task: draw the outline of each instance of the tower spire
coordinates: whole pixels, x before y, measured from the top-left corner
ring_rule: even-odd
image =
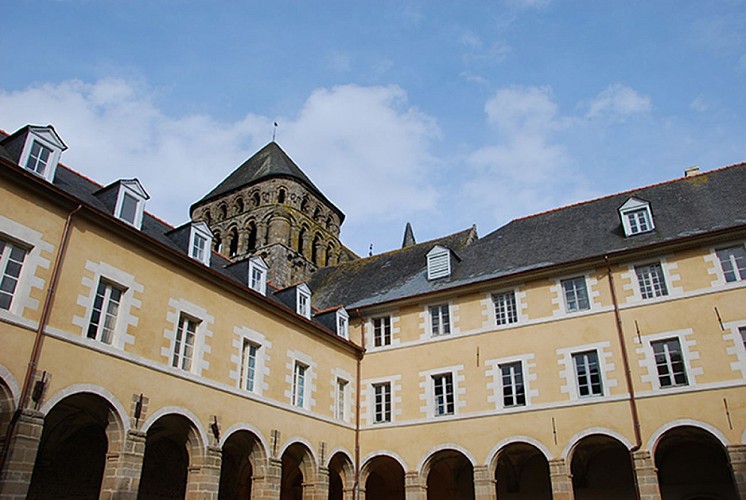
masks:
[[[416,243],[415,237],[413,231],[411,224],[407,222],[405,229],[402,246],[404,248],[415,245]]]

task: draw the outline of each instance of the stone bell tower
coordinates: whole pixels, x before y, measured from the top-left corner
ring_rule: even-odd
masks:
[[[280,288],[307,281],[316,269],[359,258],[339,241],[340,228],[345,215],[324,196],[277,143],[272,141],[236,169],[216,187],[191,207],[190,213],[192,221],[204,221],[212,230],[214,249],[235,262],[256,255],[262,256],[269,266],[268,281]]]

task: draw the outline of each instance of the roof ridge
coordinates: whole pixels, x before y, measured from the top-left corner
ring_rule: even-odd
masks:
[[[686,180],[695,177],[719,172],[737,167],[746,166],[746,162],[740,162],[700,173],[695,176],[689,177],[684,176],[627,190],[573,203],[559,207],[515,218],[510,222],[528,219],[560,211],[567,209],[608,199],[621,195],[627,194],[646,189],[653,188]]]

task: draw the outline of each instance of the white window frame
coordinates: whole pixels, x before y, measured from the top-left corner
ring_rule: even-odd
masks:
[[[436,245],[426,254],[427,262],[427,280],[433,280],[450,276],[451,272],[451,251],[447,248],[437,245]]]
[[[371,318],[371,326],[373,341],[373,348],[389,346],[392,344],[392,319],[390,315],[384,315]]]
[[[124,312],[126,289],[108,280],[99,279],[94,296],[94,301],[91,308],[86,335],[89,339],[95,340],[110,345],[114,344],[116,340],[121,313]],[[96,305],[99,301],[99,296],[102,302],[97,309]],[[103,293],[100,292],[103,286]],[[118,294],[118,298],[113,297]]]
[[[598,350],[594,349],[589,349],[572,353],[571,357],[572,367],[574,371],[575,380],[578,397],[582,399],[600,397],[605,396],[604,370]],[[582,357],[586,357],[589,355],[593,355],[595,359],[595,367],[598,379],[597,385],[593,382],[590,363],[584,362],[580,366],[578,360]],[[583,388],[587,388],[587,394],[583,394]],[[582,366],[584,373],[579,372]],[[598,385],[597,390],[593,387]]]
[[[589,288],[588,281],[584,275],[580,275],[560,280],[560,292],[562,295],[562,299],[566,313],[575,313],[590,310],[592,305],[591,302],[591,296]],[[585,300],[587,304],[587,307],[581,307],[577,284],[582,280],[585,295]],[[571,292],[573,296],[572,298],[574,302],[571,303],[568,297],[569,292],[565,284],[572,284],[573,288]],[[573,307],[570,306],[574,303]]]
[[[7,307],[0,307],[0,309],[11,311],[14,309],[14,305],[23,277],[25,264],[30,253],[29,249],[24,246],[19,244],[0,235],[0,242],[3,246],[2,254],[0,252],[0,285],[4,288],[11,288],[12,281],[12,290],[1,290],[0,295],[9,297]],[[11,260],[11,253],[23,252],[19,263],[17,256]],[[9,268],[18,266],[17,276],[9,272]]]
[[[266,295],[267,278],[267,274],[269,267],[261,257],[257,256],[252,256],[249,261],[248,280],[248,287],[263,295]]]
[[[307,400],[309,366],[297,360],[293,364],[292,390],[291,405],[301,408],[306,408]]]
[[[260,376],[260,353],[261,345],[243,336],[242,341],[240,361],[239,382],[240,388],[248,392],[257,393]]]
[[[349,381],[341,377],[337,377],[335,385],[335,419],[343,421],[347,421],[348,417],[348,409],[347,411],[349,395]]]
[[[182,313],[180,314],[175,334],[171,362],[171,367],[183,370],[187,372],[192,372],[195,364],[196,358],[198,330],[200,321],[192,316]],[[191,334],[191,344],[188,342]]]
[[[136,178],[129,180],[123,180],[119,182],[119,188],[114,212],[116,217],[126,223],[138,229],[142,227],[142,222],[146,200],[150,197]],[[125,201],[128,197],[135,202],[135,209],[132,221],[126,219],[122,213],[125,205]]]
[[[672,337],[653,340],[650,343],[653,354],[657,375],[659,388],[664,389],[689,386],[689,378],[687,372],[687,365],[680,337]],[[670,346],[673,343],[678,349],[678,356],[681,358],[677,361],[673,359],[673,352]],[[677,379],[677,375],[683,375],[683,381]],[[656,346],[663,347],[657,352]],[[679,365],[680,370],[676,371],[676,365]],[[668,382],[664,383],[664,378],[668,378]]]
[[[301,284],[296,287],[296,313],[308,319],[312,318],[311,317],[311,292],[306,284]]]
[[[644,300],[667,296],[669,295],[669,288],[667,284],[666,275],[663,264],[660,261],[647,264],[635,266],[635,273],[640,294],[640,297]]]
[[[371,410],[372,422],[375,424],[381,424],[393,422],[393,381],[380,381],[371,384],[371,397],[372,401]]]
[[[349,340],[349,315],[344,308],[341,308],[336,311],[336,325],[337,335],[345,339]]]
[[[196,222],[191,224],[189,243],[189,256],[207,266],[209,266],[212,249],[212,234],[207,225],[203,222]],[[198,245],[199,241],[203,243],[203,245]]]
[[[436,417],[456,415],[456,387],[453,372],[449,372],[435,373],[430,375],[433,401],[433,413]]]
[[[746,247],[742,244],[716,249],[715,252],[723,277],[725,283],[733,283],[746,280]],[[742,256],[735,256],[733,251],[739,251],[745,255]],[[724,265],[724,260],[728,262],[728,264],[731,269],[727,271]],[[742,261],[743,267],[738,266],[738,261]],[[726,251],[730,254],[725,255]]]
[[[633,197],[627,200],[618,210],[622,223],[625,235],[626,237],[652,232],[655,228],[651,207],[649,203]],[[645,224],[645,228],[640,227],[641,221]]]
[[[493,293],[491,297],[495,313],[495,321],[497,326],[503,326],[518,323],[520,317],[518,300],[516,296],[515,290],[502,291],[504,292]]]
[[[431,336],[435,337],[446,336],[451,334],[453,330],[451,323],[450,304],[448,303],[442,303],[428,306],[428,314]]]
[[[30,126],[23,149],[19,158],[19,164],[26,170],[52,183],[61,154],[67,147],[51,126],[42,127],[36,126]],[[47,160],[44,171],[40,173],[34,169],[28,167],[34,142],[50,150],[50,154]]]
[[[498,364],[501,391],[500,395],[502,408],[514,408],[527,406],[528,402],[528,389],[526,381],[526,376],[524,372],[524,364],[522,360],[516,360]],[[508,403],[509,398],[513,401]],[[505,374],[507,368],[509,373]],[[506,384],[506,374],[508,379]],[[517,367],[517,371],[513,368]]]

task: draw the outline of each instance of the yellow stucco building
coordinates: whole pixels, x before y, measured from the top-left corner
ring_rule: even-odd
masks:
[[[731,499],[746,496],[746,163],[704,173],[692,168],[682,178],[518,219],[480,238],[474,228],[419,244],[408,226],[401,249],[360,259],[338,240],[344,216],[275,143],[270,143],[191,207],[190,222],[173,228],[145,211],[149,194],[137,179],[122,179],[104,187],[58,162],[66,146],[53,127],[27,126],[0,140],[0,498],[504,499]]]

